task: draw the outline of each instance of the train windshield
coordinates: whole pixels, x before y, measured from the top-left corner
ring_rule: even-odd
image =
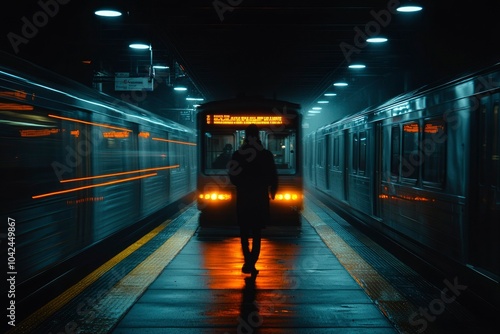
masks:
[[[217,130],[204,132],[204,146],[203,169],[205,174],[214,175],[227,173],[227,164],[231,159],[232,153],[240,147],[244,140],[244,129],[228,132]],[[297,135],[295,130],[287,129],[282,132],[271,132],[261,131],[260,136],[264,147],[273,153],[278,171],[278,174],[285,175],[292,175],[296,173],[297,169],[296,147],[297,143]]]

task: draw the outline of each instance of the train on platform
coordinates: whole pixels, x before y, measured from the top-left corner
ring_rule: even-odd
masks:
[[[464,285],[470,293],[499,308],[500,251],[500,63],[455,78],[423,87],[396,97],[379,106],[363,110],[317,129],[307,135],[304,141],[304,185],[343,214],[362,226],[395,244],[450,276],[441,277]]]
[[[300,214],[303,208],[303,178],[302,174],[301,121],[300,105],[292,102],[258,97],[241,97],[232,99],[213,101],[200,105],[197,111],[198,158],[197,199],[201,225],[236,225],[236,190],[229,180],[228,166],[232,153],[243,144],[245,128],[251,124],[256,124],[260,130],[260,137],[264,147],[273,153],[277,169],[279,181],[278,191],[274,200],[270,201],[271,224],[280,225],[284,224],[295,225],[300,223]]]
[[[159,116],[89,87],[66,78],[6,53],[0,53],[0,133],[2,184],[2,218],[5,222],[2,232],[2,254],[8,254],[5,235],[9,237],[9,249],[15,250],[15,262],[17,301],[21,302],[23,294],[36,291],[50,282],[65,275],[58,271],[64,262],[75,267],[83,265],[83,253],[98,249],[101,255],[118,243],[113,240],[133,234],[155,219],[161,219],[162,210],[180,205],[190,193],[189,200],[193,201],[196,178],[196,130]]]

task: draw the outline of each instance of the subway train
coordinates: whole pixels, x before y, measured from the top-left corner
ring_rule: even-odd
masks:
[[[9,254],[3,263],[12,265],[10,272],[15,272],[17,301],[46,285],[57,276],[63,277],[67,274],[59,272],[63,263],[78,269],[80,259],[89,259],[81,254],[101,255],[119,244],[120,237],[125,237],[161,218],[160,214],[169,207],[179,207],[188,196],[193,200],[196,181],[196,130],[160,117],[140,108],[63,77],[8,54],[0,53],[0,133],[2,184],[2,254]]]
[[[356,224],[419,259],[431,268],[436,268],[441,278],[459,282],[472,297],[499,308],[500,244],[500,63],[447,80],[423,87],[396,97],[376,107],[368,108],[317,129],[307,135],[304,141],[304,178],[305,186]]]
[[[250,124],[256,124],[260,130],[260,137],[264,147],[271,151],[274,156],[278,175],[279,187],[274,199],[270,201],[270,211],[271,217],[269,225],[300,225],[300,214],[303,207],[303,175],[301,162],[302,151],[300,146],[302,131],[300,105],[292,102],[273,99],[268,99],[256,96],[240,96],[233,99],[212,101],[199,106],[197,112],[198,148],[197,206],[200,211],[200,225],[206,226],[223,225],[237,225],[236,216],[236,189],[230,182],[228,174],[233,168],[230,161],[233,152],[243,144],[245,128]]]

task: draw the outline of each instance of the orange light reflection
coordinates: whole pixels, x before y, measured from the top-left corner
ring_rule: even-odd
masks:
[[[0,110],[4,110],[23,111],[31,111],[34,109],[33,106],[24,104],[12,103],[0,103]]]
[[[260,271],[255,280],[250,279],[250,275],[241,273],[243,258],[238,230],[236,228],[234,235],[226,238],[222,237],[213,237],[208,240],[200,240],[201,253],[203,257],[203,262],[200,269],[207,272],[206,277],[206,285],[213,291],[221,291],[214,294],[215,300],[209,304],[211,308],[206,310],[206,314],[211,322],[215,323],[226,322],[226,319],[237,321],[238,317],[245,319],[251,314],[268,318],[277,314],[290,312],[288,296],[284,291],[296,288],[297,280],[291,272],[301,264],[297,263],[301,249],[300,244],[273,240],[273,236],[267,236],[264,229],[260,255],[256,267]],[[281,233],[278,238],[283,238]],[[256,304],[259,308],[253,308]],[[225,307],[216,307],[220,305]]]
[[[33,199],[35,199],[52,196],[67,193],[93,188],[105,186],[119,183],[131,181],[135,180],[149,177],[158,175],[156,174],[158,173],[154,173],[150,174],[139,176],[118,180],[97,184],[85,186],[59,191],[43,194],[32,196]]]
[[[155,137],[153,137],[152,140],[156,140],[159,141],[175,143],[179,144],[195,146],[197,145],[196,143],[180,141],[175,140],[171,140]]]
[[[110,177],[115,176],[130,174],[145,172],[164,170],[168,169],[179,168],[180,165],[175,165],[162,167],[150,168],[130,171],[117,173],[105,174],[101,175],[78,178],[77,178],[65,180],[61,180],[60,183],[76,182],[77,181],[89,180],[93,179]]]
[[[97,123],[80,120],[71,118],[65,117],[49,114],[48,117],[50,117],[63,120],[70,121],[78,123],[86,124],[91,125],[102,127],[119,130],[124,131],[131,132],[133,131],[128,129],[112,126],[110,125]]]

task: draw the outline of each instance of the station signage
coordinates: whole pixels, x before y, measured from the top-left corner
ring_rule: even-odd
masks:
[[[149,77],[129,77],[127,73],[118,73],[115,77],[115,91],[153,91],[154,84],[154,80]]]

